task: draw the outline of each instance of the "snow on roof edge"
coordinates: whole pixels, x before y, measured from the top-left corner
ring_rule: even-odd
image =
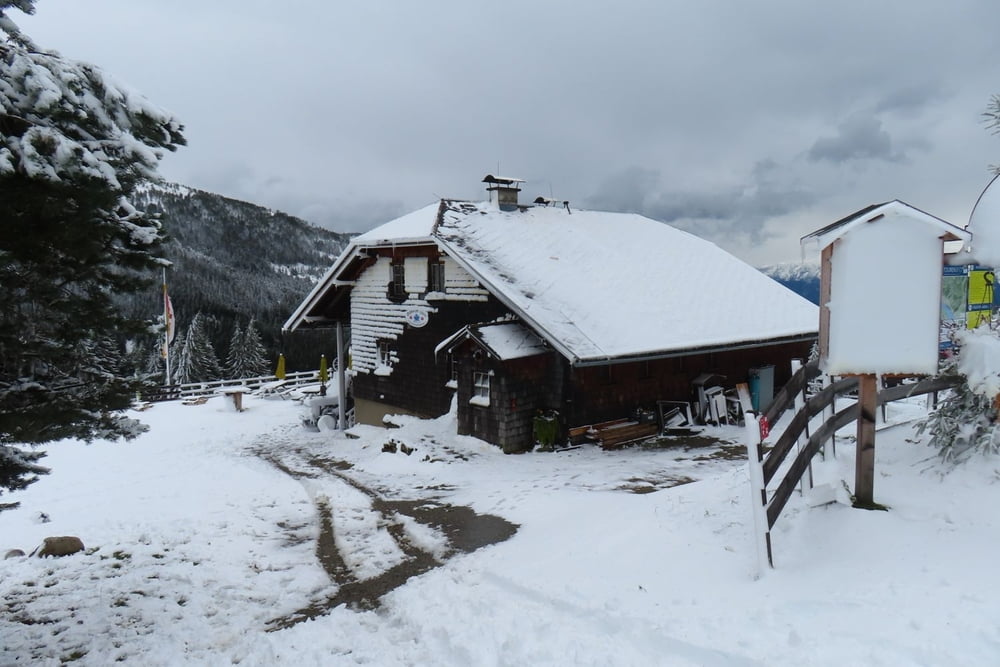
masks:
[[[800,246],[814,241],[819,247],[825,247],[840,238],[855,226],[863,222],[871,221],[887,214],[906,214],[914,218],[935,226],[957,237],[957,240],[967,240],[970,233],[966,230],[898,199],[867,206],[835,222],[830,224],[800,238]]]

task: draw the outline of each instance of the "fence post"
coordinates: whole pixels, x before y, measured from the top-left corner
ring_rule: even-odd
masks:
[[[751,491],[751,504],[753,515],[757,567],[755,578],[761,578],[769,565],[773,567],[769,529],[767,523],[766,509],[767,499],[762,464],[762,455],[760,447],[760,428],[757,416],[751,411],[745,413],[745,435],[747,450],[748,469]]]
[[[833,417],[836,412],[836,396],[832,396],[829,406],[823,408],[822,413],[824,423]],[[832,456],[836,459],[836,431],[831,434],[830,440],[832,448]],[[830,375],[824,373],[822,384],[824,389],[833,383]],[[824,460],[826,456],[825,442],[822,449]],[[829,409],[829,415],[826,413]]]
[[[805,383],[803,383],[802,391],[796,392],[793,402],[794,414],[797,414],[803,410],[805,403],[804,399]],[[801,359],[791,359],[791,371],[793,376],[803,365]],[[809,488],[813,489],[813,476],[811,460],[808,467],[809,483]],[[802,437],[800,434],[796,439],[796,457],[800,453]],[[800,477],[799,484],[800,494],[804,494],[804,480]],[[805,429],[805,434],[808,439],[809,434],[808,422]]]

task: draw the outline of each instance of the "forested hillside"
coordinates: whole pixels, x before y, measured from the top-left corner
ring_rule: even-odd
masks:
[[[282,342],[281,325],[345,246],[349,235],[328,231],[281,212],[172,183],[141,188],[136,197],[137,207],[159,212],[167,240],[161,254],[172,263],[166,275],[175,314],[179,339],[197,313],[202,312],[215,352],[224,361],[234,328],[254,318],[272,364],[279,351],[285,352],[290,369],[317,368],[320,353],[332,354],[334,345],[323,334],[298,335]],[[152,318],[162,313],[162,297],[158,284],[144,295],[126,298],[125,307],[130,313]],[[141,354],[156,349],[156,341],[144,341]]]

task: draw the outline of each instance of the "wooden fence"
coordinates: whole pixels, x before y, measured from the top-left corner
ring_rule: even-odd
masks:
[[[795,489],[810,466],[811,460],[840,429],[858,419],[861,412],[857,401],[837,411],[834,406],[837,398],[856,391],[858,386],[857,377],[848,377],[830,382],[810,397],[806,393],[809,382],[821,375],[817,363],[810,363],[798,369],[758,420],[752,412],[746,415],[748,454],[753,498],[759,502],[754,502],[755,528],[758,534],[758,552],[761,571],[765,554],[768,565],[774,567],[770,532]],[[960,378],[953,376],[939,376],[885,388],[878,392],[878,406],[906,398],[933,393],[956,386]],[[765,457],[762,446],[762,436],[793,403],[797,403],[795,413],[786,427]],[[810,429],[813,418],[821,414],[828,415],[811,434]],[[783,467],[796,445],[798,451],[789,465]],[[776,485],[770,495],[767,487],[776,481]]]
[[[153,402],[159,402],[215,394],[223,387],[242,386],[252,390],[258,389],[265,384],[278,381],[275,375],[248,378],[161,386],[143,394],[141,398],[146,401]],[[284,381],[288,387],[317,382],[319,377],[319,370],[286,373]]]

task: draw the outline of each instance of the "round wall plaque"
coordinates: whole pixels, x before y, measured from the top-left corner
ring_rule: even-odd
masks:
[[[428,324],[429,318],[426,312],[417,310],[411,310],[405,313],[405,321],[411,326],[416,328],[420,328]]]

